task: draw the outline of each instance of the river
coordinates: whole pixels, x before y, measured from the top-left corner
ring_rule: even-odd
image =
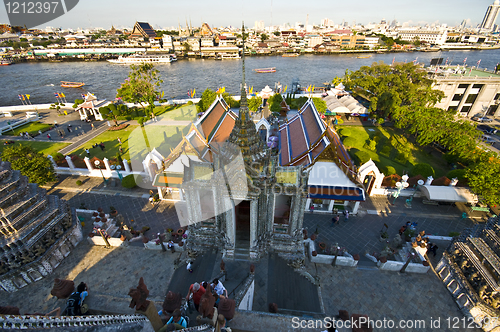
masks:
[[[392,62],[394,57],[396,62],[415,61],[429,65],[431,58],[442,57],[453,65],[463,64],[465,57],[467,65],[475,66],[480,59],[480,68],[492,69],[500,60],[500,50],[479,51],[414,52],[406,53],[374,54],[369,58],[357,58],[356,54],[334,55],[302,55],[298,57],[264,56],[246,57],[246,82],[249,87],[254,87],[254,91],[259,91],[267,85],[273,88],[276,81],[289,86],[294,79],[298,79],[303,87],[310,85],[322,86],[323,82],[331,81],[335,76],[343,76],[346,69],[353,71],[377,61]],[[0,66],[0,106],[16,105],[21,104],[18,94],[30,94],[32,103],[51,103],[55,101],[54,92],[63,92],[70,103],[87,91],[94,93],[98,98],[111,100],[115,98],[117,89],[127,76],[130,67],[106,62],[44,62],[40,63],[20,63],[9,66]],[[239,94],[241,78],[241,60],[226,60],[220,61],[197,59],[190,59],[157,66],[160,71],[163,82],[161,88],[166,98],[187,98],[187,92],[191,89],[196,89],[197,98],[207,87],[215,90],[219,87],[226,86],[226,91],[232,94]],[[86,82],[85,87],[80,89],[60,88],[60,81],[69,81]],[[276,73],[256,73],[252,69],[276,67]]]

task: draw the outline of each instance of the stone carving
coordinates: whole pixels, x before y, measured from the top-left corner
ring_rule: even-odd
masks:
[[[169,291],[166,296],[162,306],[164,312],[173,313],[174,310],[179,309],[180,309],[181,305],[181,297],[180,293],[175,293],[171,291]]]
[[[55,296],[59,299],[64,298],[68,298],[74,290],[74,282],[71,280],[65,280],[57,279],[57,277],[54,281],[54,285],[51,291],[51,295]]]
[[[128,295],[132,297],[129,307],[141,311],[145,311],[146,310],[148,306],[150,301],[147,300],[147,296],[149,295],[149,291],[144,283],[144,281],[142,277],[141,277],[139,281],[138,287],[130,289]]]
[[[215,299],[212,293],[210,285],[208,285],[206,289],[206,291],[202,296],[200,302],[199,311],[202,315],[203,317],[207,317],[211,319],[213,318],[214,311]]]

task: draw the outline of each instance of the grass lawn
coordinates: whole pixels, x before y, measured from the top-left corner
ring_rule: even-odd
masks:
[[[386,166],[393,166],[396,170],[397,174],[401,175],[405,173],[411,173],[413,166],[418,163],[426,163],[432,166],[436,174],[435,179],[447,174],[451,169],[445,160],[433,156],[417,144],[412,142],[412,138],[403,144],[409,152],[408,162],[404,164],[396,161],[401,149],[401,145],[396,138],[400,140],[405,140],[401,130],[389,127],[374,127],[352,126],[339,126],[339,131],[342,132],[342,128],[348,128],[351,132],[349,137],[355,140],[355,145],[349,150],[351,157],[356,150],[365,151],[381,170]],[[368,149],[365,144],[368,140],[372,139],[376,136],[380,137],[379,142],[377,143],[375,151]],[[385,152],[390,151],[386,156],[380,153],[385,147]],[[342,137],[343,141],[346,137]]]
[[[156,123],[148,124],[143,128],[137,125],[131,126],[118,131],[106,131],[90,141],[80,148],[71,152],[71,154],[75,154],[83,158],[86,156],[85,148],[89,148],[90,152],[90,158],[95,157],[102,159],[105,157],[112,160],[119,152],[119,144],[117,138],[121,138],[123,152],[122,159],[142,161],[148,152],[143,133],[145,133],[151,149],[156,148],[166,158],[170,153],[170,149],[174,149],[182,139],[181,131],[185,135],[190,126],[172,126],[156,125]],[[92,145],[101,143],[99,142],[103,142],[105,146],[104,152],[98,147],[92,149]]]
[[[53,125],[37,122],[32,122],[24,125],[15,129],[12,131],[5,132],[4,135],[14,136],[18,136],[22,132],[28,132],[31,136],[35,136],[39,135],[39,129],[43,132],[49,129]]]
[[[129,136],[136,128],[140,127],[136,125],[134,126],[129,126],[124,129],[116,131],[106,131],[91,140],[81,147],[73,151],[69,154],[77,155],[83,158],[87,155],[84,148],[88,148],[90,151],[90,158],[94,157],[94,156],[100,159],[106,158],[110,159],[115,157],[119,151],[119,144],[117,138],[121,138],[124,155],[123,153],[122,158],[125,159],[130,160],[129,155]],[[105,150],[103,151],[98,147],[92,149],[92,145],[101,143],[102,142],[105,146]]]
[[[155,108],[154,113],[158,116],[158,120],[162,119],[166,120],[189,121],[193,121],[197,119],[197,114],[196,105],[190,105],[184,104],[186,105],[179,105],[175,106],[171,105],[165,107],[163,106]]]
[[[16,141],[15,144],[20,144],[30,146],[36,150],[36,151],[44,153],[46,155],[53,155],[66,146],[70,144],[68,143],[57,143],[45,142],[25,141]],[[4,145],[5,140],[0,140],[0,153],[2,153],[4,148],[12,145]]]

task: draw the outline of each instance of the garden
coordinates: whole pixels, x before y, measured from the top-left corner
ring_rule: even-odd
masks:
[[[22,133],[28,132],[30,136],[34,137],[39,135],[39,131],[43,132],[42,133],[52,129],[52,125],[36,121],[24,125],[12,130],[7,131],[2,134],[6,135],[15,136],[19,136],[21,132]]]
[[[3,152],[4,148],[13,144],[27,146],[32,147],[35,151],[40,152],[47,156],[48,155],[54,155],[70,143],[59,143],[49,142],[27,141],[18,141],[0,140],[0,154]]]
[[[415,166],[418,164],[429,164],[435,172],[434,177],[439,177],[447,175],[451,168],[445,160],[432,154],[430,147],[421,147],[413,141],[412,137],[395,128],[387,127],[342,126],[336,130],[341,137],[344,145],[358,166],[366,162],[371,158],[377,165],[382,173],[388,176],[394,174],[403,174],[408,173],[414,176],[419,174],[412,174]]]

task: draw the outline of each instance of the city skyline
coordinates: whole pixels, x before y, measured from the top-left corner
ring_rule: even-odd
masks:
[[[340,6],[330,1],[315,1],[312,6],[306,7],[303,2],[296,0],[256,0],[252,2],[241,1],[237,3],[226,0],[208,2],[196,0],[188,3],[178,2],[164,2],[156,0],[148,0],[146,5],[130,1],[121,1],[119,6],[114,3],[93,0],[80,1],[75,8],[59,18],[39,26],[42,29],[48,26],[66,28],[94,28],[98,27],[107,29],[113,26],[132,27],[136,21],[149,22],[155,29],[185,26],[186,22],[191,22],[192,26],[200,26],[203,21],[214,27],[227,26],[239,27],[244,20],[246,26],[253,28],[255,21],[264,21],[265,26],[289,24],[293,27],[297,21],[306,24],[307,16],[309,25],[320,24],[321,20],[327,18],[339,25],[344,21],[350,25],[354,22],[359,24],[378,23],[384,18],[388,23],[395,20],[401,23],[407,22],[411,25],[426,24],[446,24],[450,26],[457,26],[465,19],[472,27],[480,24],[488,7],[494,2],[490,0],[480,0],[470,7],[470,2],[464,0],[452,1],[448,0],[439,2],[423,0],[416,5],[412,3],[413,7],[402,5],[400,1],[387,0],[382,3],[363,0],[353,3],[345,3]],[[5,7],[0,12],[0,22],[9,23]]]

